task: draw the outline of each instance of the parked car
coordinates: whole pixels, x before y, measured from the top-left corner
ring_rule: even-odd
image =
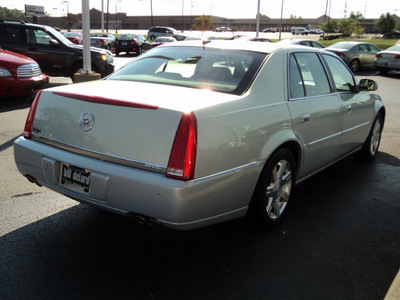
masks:
[[[110,33],[90,33],[90,38],[91,46],[106,49],[112,52],[114,49],[114,41],[115,43],[116,36]]]
[[[276,30],[269,27],[265,28],[261,31],[266,33],[267,32],[272,32],[272,33],[276,32]]]
[[[249,41],[261,42],[265,42],[270,43],[272,42],[270,39],[261,37],[253,37],[255,38],[250,38]]]
[[[44,73],[50,76],[62,76],[74,78],[74,74],[83,68],[83,46],[74,44],[53,28],[48,26],[15,21],[2,21],[0,24],[0,46],[4,49],[25,55],[33,59],[37,62]],[[114,71],[114,64],[113,57],[111,52],[103,49],[91,48],[91,58],[92,70],[98,73],[103,77],[108,75]]]
[[[82,44],[83,40],[83,34],[80,32],[64,32],[63,35],[69,40],[75,44]]]
[[[292,27],[291,32],[294,35],[308,35],[310,33],[306,28],[302,27]]]
[[[150,44],[148,40],[142,35],[141,34],[129,33],[123,33],[125,34],[120,34],[116,39],[114,43],[114,50],[116,55],[119,56],[120,52],[126,52],[126,54],[130,54],[128,53],[133,52],[138,56],[142,53],[142,51],[146,51],[150,48]]]
[[[375,67],[381,72],[379,73],[385,74],[390,70],[400,70],[400,45],[397,45],[393,46],[388,48],[388,49],[381,51],[376,54],[376,59],[374,63]]]
[[[400,30],[398,30],[394,29],[390,31],[381,35],[384,38],[395,38],[399,39],[400,37]]]
[[[166,43],[174,42],[178,41],[173,37],[158,37],[150,44],[150,48],[153,48],[162,45]]]
[[[273,227],[282,221],[292,201],[295,184],[301,182],[342,158],[354,153],[361,159],[372,160],[377,154],[385,117],[385,107],[376,93],[377,83],[370,79],[362,79],[359,84],[344,62],[333,53],[308,47],[282,47],[273,43],[217,41],[167,43],[145,53],[105,79],[74,85],[60,86],[44,90],[36,97],[29,112],[23,135],[14,142],[14,156],[19,172],[30,180],[79,201],[117,213],[131,216],[142,223],[161,224],[174,229],[187,230],[209,225],[248,215],[257,220],[262,227]]]
[[[332,45],[324,49],[332,52],[336,54],[343,59],[353,72],[355,72],[361,68],[368,67],[374,67],[374,63],[376,55],[380,50],[378,47],[370,43],[362,42],[348,41],[350,42],[339,42]]]
[[[154,41],[157,37],[164,36],[172,36],[176,38],[179,41],[185,40],[186,36],[179,34],[179,32],[175,29],[171,27],[159,26],[154,26],[149,29],[147,36],[150,40]]]
[[[49,81],[48,76],[42,73],[38,64],[32,59],[23,55],[5,50],[0,48],[0,95],[1,97],[36,93],[46,85]]]
[[[313,40],[303,39],[286,39],[276,42],[277,44],[282,45],[299,45],[311,47],[319,49],[321,49],[325,48],[325,46],[318,42]]]

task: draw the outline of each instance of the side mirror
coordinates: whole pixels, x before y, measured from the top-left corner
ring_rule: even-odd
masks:
[[[376,91],[378,88],[378,83],[376,81],[369,79],[361,79],[359,84],[359,88],[360,90],[371,91]]]

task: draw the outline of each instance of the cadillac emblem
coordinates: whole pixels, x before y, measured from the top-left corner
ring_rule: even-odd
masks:
[[[89,113],[85,113],[81,116],[80,120],[80,124],[79,122],[80,128],[84,131],[88,131],[92,129],[95,123],[95,118],[93,114]]]

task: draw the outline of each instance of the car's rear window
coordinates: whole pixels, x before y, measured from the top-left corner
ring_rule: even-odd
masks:
[[[329,47],[329,48],[340,49],[349,49],[353,47],[354,45],[355,44],[351,44],[346,42],[341,42],[334,44],[330,46]]]
[[[122,80],[146,82],[182,86],[202,89],[205,88],[217,91],[241,95],[249,86],[267,54],[263,53],[236,50],[216,49],[204,47],[189,47],[177,46],[173,47],[156,48],[143,54],[139,58],[113,74],[107,80]]]

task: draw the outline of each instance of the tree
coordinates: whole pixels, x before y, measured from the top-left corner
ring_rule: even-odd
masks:
[[[325,34],[326,33],[335,33],[338,27],[337,21],[329,18],[330,17],[328,17],[325,22],[326,23],[322,24],[322,28]]]
[[[396,25],[395,22],[393,15],[392,16],[389,12],[385,14],[383,14],[381,15],[377,23],[377,27],[380,32],[384,33],[388,32],[393,29],[394,29]]]
[[[343,19],[339,20],[338,25],[338,30],[346,37],[347,37],[351,36],[354,30],[354,20],[350,18],[345,18],[347,19]]]
[[[357,20],[363,19],[364,17],[361,12],[357,11],[359,12],[353,13],[355,12],[351,12],[350,17],[350,19]]]
[[[25,17],[25,13],[22,11],[17,9],[13,9],[11,10],[5,7],[1,7],[0,5],[0,19],[15,18],[20,18]]]
[[[360,25],[358,20],[355,20],[354,23],[354,29],[353,33],[355,33],[358,39],[359,38],[360,38],[365,29],[364,27]]]
[[[204,31],[211,30],[215,27],[212,21],[210,16],[204,16],[205,15],[195,18],[194,23],[195,23],[193,27],[196,30]]]

